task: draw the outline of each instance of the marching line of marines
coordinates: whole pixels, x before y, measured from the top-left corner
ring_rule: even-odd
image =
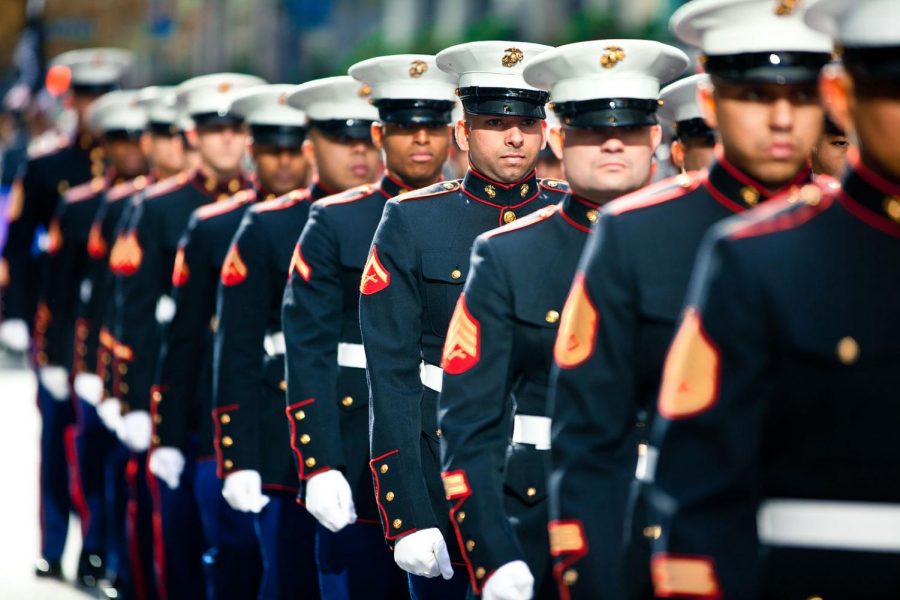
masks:
[[[679,79],[691,64],[683,50],[651,40],[605,39],[553,47],[517,41],[468,42],[432,55],[391,55],[356,63],[346,75],[281,86],[235,72],[203,75],[173,87],[113,90],[133,59],[127,52],[108,48],[71,51],[54,61],[68,68],[78,128],[72,139],[29,159],[11,198],[0,343],[12,350],[32,350],[41,416],[41,577],[59,578],[70,511],[80,515],[83,543],[75,583],[102,598],[383,599],[895,598],[900,596],[900,491],[892,476],[900,451],[894,429],[900,357],[900,276],[900,124],[900,14],[895,0],[692,0],[676,11],[669,24],[679,42],[699,50],[701,73]],[[656,177],[662,122],[673,125],[672,177]],[[550,147],[566,179],[540,178],[534,166]],[[469,168],[444,178],[453,152],[464,153]]]

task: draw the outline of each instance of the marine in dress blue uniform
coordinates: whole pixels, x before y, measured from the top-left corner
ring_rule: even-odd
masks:
[[[543,184],[533,173],[538,153],[543,144],[543,120],[547,93],[530,86],[522,79],[521,70],[549,47],[532,44],[499,41],[465,44],[447,49],[437,55],[437,67],[459,76],[459,93],[466,119],[456,123],[456,135],[468,149],[471,167],[462,180],[448,181],[388,200],[373,240],[360,285],[360,322],[370,388],[370,463],[384,536],[394,551],[395,562],[410,573],[410,588],[413,598],[463,598],[469,585],[448,516],[440,472],[437,402],[442,380],[441,353],[454,305],[468,276],[471,245],[479,234],[560,201],[564,187],[554,180]],[[475,139],[486,133],[483,128],[492,128],[488,139],[496,143],[494,156]],[[512,167],[500,157],[503,152],[520,158]],[[506,181],[493,180],[479,171],[500,172]]]
[[[180,242],[172,274],[174,315],[165,332],[157,386],[159,394],[151,407],[155,436],[150,462],[150,470],[171,489],[178,486],[178,470],[199,440],[200,446],[213,453],[214,422],[211,417],[213,386],[213,337],[216,326],[216,291],[232,239],[246,211],[256,202],[274,199],[284,184],[290,190],[303,182],[309,169],[304,159],[288,182],[273,181],[268,171],[258,170],[255,189],[240,191],[228,200],[199,208],[195,211]],[[212,505],[199,507],[206,521],[214,520],[217,539],[212,539],[207,526],[208,543],[216,549],[217,570],[221,572],[214,597],[278,597],[259,587],[263,572],[260,551],[254,535],[250,545],[243,535],[233,535],[233,531],[242,532],[253,517],[228,507],[219,484],[208,500]],[[305,115],[286,106],[286,97],[292,85],[260,85],[243,90],[232,101],[228,111],[249,124],[253,152],[299,153],[305,134]]]
[[[697,86],[708,82],[708,74],[695,74],[681,79],[667,86],[660,91],[660,99],[662,103],[659,110],[660,119],[667,126],[671,127],[672,139],[670,146],[670,160],[674,166],[682,172],[702,170],[708,168],[713,161],[716,141],[716,132],[706,122],[697,101]]]
[[[454,313],[442,357],[444,376],[439,405],[444,482],[457,541],[465,558],[473,590],[487,599],[557,598],[551,568],[547,500],[551,427],[547,399],[553,346],[562,308],[585,241],[602,203],[650,183],[652,158],[662,134],[656,116],[660,83],[681,74],[689,61],[677,48],[642,40],[600,40],[564,46],[539,55],[524,71],[526,81],[551,93],[560,123],[564,169],[571,175],[569,192],[560,203],[476,238],[470,274]],[[603,59],[621,55],[633,60],[604,66]],[[453,518],[465,511],[463,522]],[[622,163],[631,165],[623,175]]]
[[[313,203],[333,192],[330,186],[340,183],[315,181],[308,189],[298,189],[276,199],[256,205],[247,212],[235,236],[221,272],[216,317],[213,417],[219,473],[224,480],[223,495],[234,508],[254,514],[266,568],[262,598],[318,598],[330,572],[316,567],[316,521],[296,500],[298,485],[285,415],[285,384],[284,340],[281,323],[281,305],[296,240],[306,221]],[[310,81],[292,90],[285,98],[291,110],[299,109],[309,120],[309,145],[317,145],[318,135],[326,135],[351,149],[368,139],[370,125],[378,115],[365,94],[360,95],[362,85],[347,76]]]
[[[649,568],[649,541],[661,534],[657,521],[646,510],[645,488],[655,453],[646,443],[666,350],[674,333],[692,267],[702,236],[714,223],[809,181],[808,152],[817,138],[821,120],[814,83],[818,70],[829,58],[830,41],[806,28],[796,14],[776,15],[774,6],[766,2],[713,2],[737,10],[727,18],[728,27],[710,39],[717,44],[704,46],[704,60],[713,88],[703,90],[709,106],[714,107],[723,144],[708,172],[689,173],[665,180],[606,205],[588,242],[563,313],[555,350],[553,395],[553,474],[551,478],[551,537],[558,541],[555,552],[562,596],[576,598],[652,596]],[[791,139],[790,152],[776,156],[765,150],[749,156],[740,151],[749,145],[767,150],[775,139]]]
[[[143,174],[146,170],[146,160],[138,144],[146,122],[146,114],[137,106],[137,91],[113,91],[95,100],[87,114],[88,122],[101,138],[111,165],[105,177],[96,178],[67,192],[50,225],[51,233],[37,310],[48,322],[41,335],[34,337],[39,373],[57,372],[60,381],[78,366],[81,356],[73,342],[76,329],[84,326],[75,318],[79,297],[89,292],[82,282],[88,263],[87,245],[94,216],[113,186]],[[78,485],[81,508],[83,546],[76,579],[81,586],[94,587],[103,575],[107,541],[103,471],[97,467],[115,439],[98,420],[93,404],[83,399],[76,388],[73,398],[77,424],[70,441],[78,462],[71,478]]]
[[[153,387],[157,370],[163,327],[172,318],[173,310],[171,275],[179,241],[193,211],[204,204],[225,199],[252,184],[236,163],[228,174],[214,171],[209,157],[203,157],[202,165],[190,176],[159,184],[131,212],[128,224],[121,230],[123,266],[115,282],[115,323],[112,335],[115,341],[112,368],[115,388],[124,413],[119,431],[121,440],[133,453],[129,469],[132,500],[143,506],[152,507],[152,502],[145,475],[146,451],[151,443],[150,404],[161,392]],[[199,77],[182,83],[177,90],[179,99],[199,130],[198,135],[221,135],[222,130],[231,129],[230,135],[243,137],[241,120],[225,112],[233,94],[240,89],[264,83],[254,76],[225,73]],[[202,523],[194,521],[180,531],[181,539],[194,540],[202,525],[205,536],[207,591],[213,598],[219,573],[211,528],[215,521],[204,519],[203,507],[215,507],[206,498],[218,499],[218,491],[203,492],[218,487],[213,468],[205,468],[202,461],[198,464],[194,492]],[[147,544],[153,537],[149,521],[142,520],[131,530],[140,532],[139,544],[131,543],[130,547],[142,549],[139,558],[132,558],[132,564],[144,564],[141,574],[133,573],[136,587],[140,587],[139,577],[148,588],[153,584],[152,559]],[[198,440],[197,455],[213,466],[211,438]],[[252,522],[246,522],[244,532],[247,543],[253,545]]]
[[[694,271],[681,324],[667,356],[652,439],[660,450],[655,476],[654,504],[661,516],[662,535],[654,542],[653,579],[658,596],[686,598],[895,598],[900,590],[900,547],[897,543],[898,488],[891,474],[898,452],[893,426],[896,420],[896,377],[900,369],[900,321],[896,308],[900,282],[892,268],[900,259],[900,168],[892,142],[900,130],[900,48],[895,3],[879,0],[829,0],[809,6],[806,23],[835,37],[844,67],[826,66],[820,87],[832,118],[859,141],[859,152],[851,151],[849,168],[840,183],[827,177],[748,213],[745,219],[728,219],[707,234]]]
[[[371,97],[381,123],[377,126],[385,156],[386,172],[378,183],[355,188],[315,203],[296,246],[290,278],[285,293],[282,318],[287,351],[288,417],[291,422],[291,445],[295,453],[301,487],[298,497],[319,521],[318,537],[320,571],[331,565],[329,578],[340,578],[322,589],[329,598],[353,598],[364,594],[373,598],[401,598],[408,595],[406,574],[394,564],[392,554],[384,544],[369,464],[368,423],[368,391],[359,326],[359,285],[372,237],[389,198],[439,180],[449,146],[451,111],[455,103],[456,78],[437,69],[433,55],[397,55],[371,59],[352,66],[348,73],[371,88]],[[424,165],[409,162],[408,153],[430,154],[433,158]],[[412,139],[409,145],[396,146],[391,138]]]
[[[2,253],[8,269],[9,282],[3,293],[3,321],[0,325],[0,344],[17,351],[26,351],[29,345],[28,329],[32,327],[36,335],[41,336],[49,325],[46,310],[36,319],[37,298],[43,255],[49,237],[46,233],[62,196],[67,190],[106,174],[104,155],[98,139],[85,122],[87,109],[94,99],[116,87],[132,60],[130,52],[106,48],[68,52],[55,58],[53,64],[67,67],[71,74],[71,92],[79,113],[79,125],[73,136],[60,138],[58,148],[29,157],[21,178],[14,183],[8,237]],[[57,371],[54,394],[44,384],[45,378],[38,378],[38,402],[42,416],[41,455],[41,558],[36,565],[37,576],[61,577],[60,561],[65,542],[73,499],[67,486],[70,463],[74,469],[74,416],[64,375]],[[66,437],[70,441],[67,464]],[[42,357],[34,355],[35,362]]]

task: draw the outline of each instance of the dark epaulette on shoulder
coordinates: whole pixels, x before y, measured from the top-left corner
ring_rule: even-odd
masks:
[[[647,186],[613,201],[607,206],[605,212],[617,215],[653,206],[679,198],[697,189],[705,180],[703,174],[698,172],[682,173]]]
[[[337,204],[341,204],[353,202],[369,196],[378,188],[377,184],[372,183],[361,185],[321,199],[316,202],[317,205],[324,206],[331,206]]]
[[[86,200],[95,196],[104,189],[106,185],[106,181],[104,177],[95,177],[92,180],[69,189],[64,193],[64,200],[67,204],[80,202]]]
[[[543,178],[538,180],[539,182],[539,186],[550,191],[565,193],[569,192],[569,186],[566,181],[552,178]]]
[[[559,205],[550,205],[545,207],[526,216],[487,232],[483,234],[484,239],[489,239],[504,234],[520,230],[544,221],[553,216],[559,209]]]
[[[262,213],[281,210],[288,208],[308,199],[310,196],[308,189],[298,189],[287,193],[274,199],[259,203],[254,205],[250,210],[256,213]]]
[[[169,177],[154,184],[148,188],[144,199],[148,200],[168,194],[187,185],[191,177],[187,172],[183,171],[173,176]]]
[[[225,200],[204,205],[196,209],[195,213],[196,217],[199,221],[204,221],[213,217],[231,212],[251,201],[257,196],[255,190],[242,190]]]
[[[116,202],[132,195],[137,192],[142,190],[147,187],[149,181],[146,175],[140,175],[130,180],[122,183],[111,188],[107,193],[106,198],[108,202]]]
[[[398,202],[421,199],[437,196],[453,192],[459,190],[461,186],[461,180],[452,180],[437,183],[427,187],[422,188],[396,196],[394,200]]]
[[[821,214],[832,205],[834,197],[833,181],[823,179],[803,186],[793,191],[773,198],[743,214],[743,218],[728,222],[724,227],[724,235],[731,240],[763,236],[797,228]]]

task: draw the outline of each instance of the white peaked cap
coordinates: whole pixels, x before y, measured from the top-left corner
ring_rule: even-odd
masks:
[[[611,98],[657,99],[662,84],[680,75],[690,63],[685,53],[675,47],[649,40],[620,39],[609,39],[568,44],[543,53],[528,65],[524,72],[525,80],[534,87],[550,91],[553,103]]]
[[[251,125],[266,125],[304,127],[307,123],[307,118],[304,112],[288,104],[288,98],[296,86],[291,84],[267,84],[269,85],[255,86],[238,92],[232,102],[229,112],[240,116]]]
[[[372,100],[387,99],[400,99],[454,101],[457,79],[454,75],[438,69],[433,55],[402,54],[372,58],[355,64],[348,70],[349,75],[355,79],[370,86],[372,90],[370,96]]]
[[[337,120],[378,120],[378,110],[370,104],[371,85],[364,84],[349,76],[337,76],[310,81],[295,87],[288,97],[289,105],[305,112],[309,119],[314,121]]]

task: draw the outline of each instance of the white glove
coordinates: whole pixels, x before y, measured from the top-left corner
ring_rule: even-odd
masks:
[[[78,397],[95,407],[99,405],[102,399],[103,391],[103,383],[101,378],[95,374],[91,373],[79,373],[75,376],[74,383],[74,389]]]
[[[28,328],[24,320],[20,319],[9,319],[0,323],[0,346],[3,346],[12,351],[21,353],[27,351],[29,347],[30,339]]]
[[[270,499],[262,493],[261,477],[258,471],[252,470],[240,470],[227,475],[224,481],[222,495],[230,506],[236,511],[258,513],[269,503]]]
[[[305,505],[307,510],[325,527],[333,532],[337,532],[346,526],[356,522],[357,517],[351,491],[349,484],[341,472],[334,470],[331,470],[318,474],[309,479],[306,485]]]
[[[147,411],[139,410],[134,410],[125,414],[122,418],[122,426],[118,432],[120,441],[128,447],[132,452],[139,453],[146,451],[149,447],[151,439],[152,425],[150,416]]]
[[[115,434],[121,441],[122,437],[123,419],[121,409],[121,401],[117,398],[111,397],[104,400],[98,405],[97,410],[98,416],[108,430]]]
[[[69,397],[69,384],[67,371],[64,367],[58,366],[50,365],[38,368],[38,376],[41,384],[51,395],[57,401],[66,401]]]
[[[394,559],[396,564],[405,571],[412,574],[432,578],[442,575],[444,579],[449,580],[454,574],[446,544],[439,529],[435,528],[428,528],[421,531],[417,531],[402,538],[396,543],[394,550]]]
[[[173,447],[159,447],[154,449],[150,455],[148,467],[152,474],[167,484],[170,489],[174,490],[179,487],[180,479],[182,473],[185,465],[185,458],[181,451]]]
[[[517,560],[505,564],[498,568],[488,579],[483,589],[482,600],[532,600],[533,594],[534,578],[529,568],[525,562]]]

